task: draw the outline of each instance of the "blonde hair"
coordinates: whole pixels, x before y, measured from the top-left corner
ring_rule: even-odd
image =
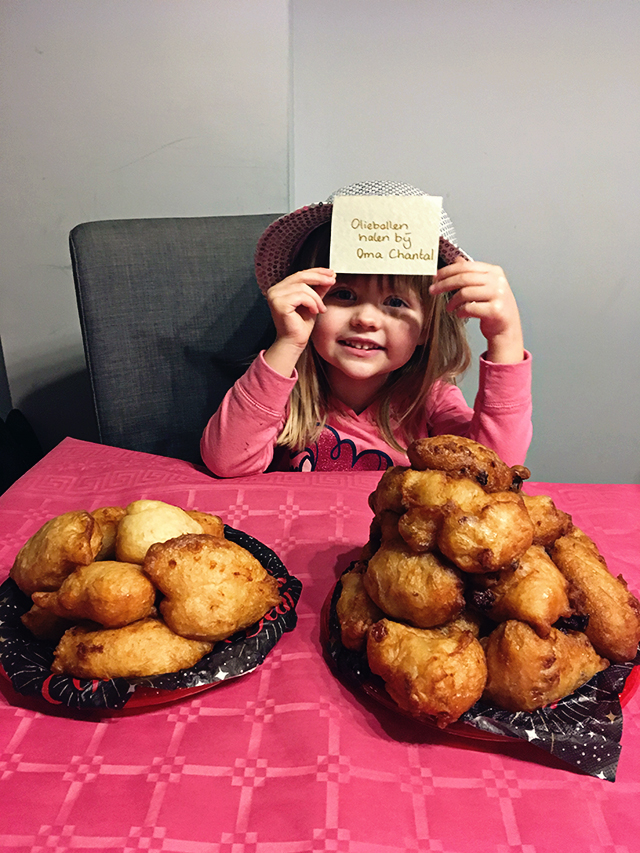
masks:
[[[385,280],[400,292],[408,288],[420,297],[424,312],[423,343],[418,345],[408,362],[390,375],[379,393],[374,418],[383,438],[394,449],[403,452],[416,437],[423,410],[433,385],[438,380],[451,383],[468,368],[471,358],[463,321],[446,310],[447,298],[444,294],[432,298],[428,289],[433,280],[432,276],[385,276]],[[276,444],[298,451],[317,439],[325,425],[331,409],[331,390],[325,374],[323,361],[310,342],[297,364],[298,380],[290,397],[288,418]],[[290,272],[317,266],[328,267],[330,222],[310,234],[296,258]]]

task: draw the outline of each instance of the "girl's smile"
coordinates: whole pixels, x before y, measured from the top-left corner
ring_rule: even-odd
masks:
[[[382,349],[380,345],[372,341],[353,338],[343,340],[339,341],[339,344],[349,348],[352,348],[361,353],[365,353]]]

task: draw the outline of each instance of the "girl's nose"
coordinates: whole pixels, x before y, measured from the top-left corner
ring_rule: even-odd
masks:
[[[376,307],[370,302],[363,301],[363,302],[354,307],[350,320],[351,324],[354,328],[363,328],[367,329],[378,328],[380,321],[380,313]]]

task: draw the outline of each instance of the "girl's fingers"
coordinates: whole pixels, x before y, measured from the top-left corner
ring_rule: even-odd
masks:
[[[322,298],[335,282],[335,277],[332,271],[324,268],[315,268],[294,273],[272,287],[267,291],[267,299],[276,330],[277,340],[291,343],[300,349],[305,347],[318,315],[327,311]]]
[[[430,288],[430,294],[435,295],[458,290],[464,287],[475,286],[485,287],[491,280],[489,275],[478,272],[472,272],[461,272],[457,274],[448,276],[442,279],[438,279]]]
[[[503,281],[506,285],[506,278],[502,269],[496,266],[479,262],[458,261],[439,270],[429,291],[433,295],[458,290],[463,287],[472,286],[485,286],[494,282]]]
[[[513,363],[523,358],[522,332],[517,304],[504,271],[501,267],[479,262],[472,262],[461,260],[439,270],[430,289],[432,296],[448,293],[447,310],[461,319],[474,318],[479,320],[481,332],[488,342],[487,354],[488,360]]]
[[[284,293],[273,298],[270,302],[271,307],[279,314],[290,314],[295,312],[301,308],[305,308],[311,313],[315,315],[326,310],[321,297],[312,288],[308,287],[304,289],[301,288],[292,293]]]
[[[335,274],[330,270],[322,268],[317,268],[298,272],[288,277],[272,287],[268,292],[267,297],[270,305],[282,304],[282,301],[293,302],[299,300],[301,294],[305,294],[306,299],[311,296],[321,313],[325,310],[323,299],[327,292],[335,282]]]
[[[450,294],[446,309],[460,317],[476,317],[485,318],[493,314],[502,315],[506,306],[513,298],[506,276],[500,267],[476,262],[460,262],[448,266],[439,271],[436,280],[430,290],[431,295],[446,293]]]
[[[275,287],[286,284],[305,284],[312,287],[317,286],[331,286],[335,281],[335,273],[329,269],[321,268],[313,268],[311,269],[298,272],[286,278]]]
[[[311,273],[317,273],[328,277],[335,278],[335,273],[332,269],[319,267],[317,268],[311,268],[308,270],[302,271],[302,274]]]
[[[452,311],[456,310],[465,304],[472,303],[486,303],[492,301],[494,294],[490,292],[488,288],[477,286],[471,287],[464,287],[454,292],[447,304],[447,310]]]
[[[474,301],[465,301],[454,309],[450,309],[460,318],[472,318],[481,319],[485,317],[487,313],[487,303],[485,303]]]
[[[334,282],[330,282],[332,283],[317,285],[312,288],[318,297],[319,297],[322,311],[326,311],[326,307],[324,304],[324,298],[333,285]]]

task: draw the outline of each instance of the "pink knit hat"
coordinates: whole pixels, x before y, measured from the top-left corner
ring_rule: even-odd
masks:
[[[334,192],[326,201],[303,207],[276,220],[265,230],[258,242],[255,254],[255,270],[258,284],[263,293],[290,274],[291,265],[303,242],[311,232],[331,218],[334,198],[340,195],[412,196],[419,195],[428,195],[421,190],[403,183],[379,181],[355,183]],[[439,266],[448,265],[458,257],[468,257],[456,244],[455,231],[450,219],[443,210],[441,216],[439,250]]]

